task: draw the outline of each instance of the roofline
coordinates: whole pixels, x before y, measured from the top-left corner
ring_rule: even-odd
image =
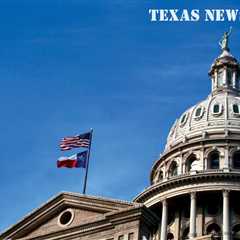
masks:
[[[42,239],[40,240],[51,239],[54,235],[54,239],[61,239],[67,237],[78,237],[82,235],[82,234],[86,235],[90,231],[91,233],[101,231],[105,228],[110,229],[114,227],[117,224],[135,220],[140,220],[140,221],[144,219],[146,224],[150,226],[157,226],[159,222],[159,219],[157,215],[149,209],[142,203],[139,203],[124,209],[118,211],[110,212],[96,218],[90,219],[83,223],[76,226],[70,227],[59,231],[59,230],[49,233],[32,237],[24,237],[23,239],[29,240],[32,239]]]
[[[27,214],[16,223],[10,226],[1,232],[0,233],[0,237],[2,237],[6,236],[12,232],[17,232],[19,231],[19,227],[20,225],[25,223],[25,224],[35,218],[42,213],[43,214],[47,211],[54,211],[55,208],[61,206],[65,203],[67,204],[66,200],[70,200],[71,197],[75,197],[80,199],[78,200],[84,199],[108,203],[105,207],[104,205],[103,208],[102,212],[106,212],[116,210],[128,208],[134,206],[138,206],[137,204],[132,202],[103,197],[99,197],[90,195],[85,195],[83,194],[70,192],[62,191],[51,198],[42,204],[38,207],[33,209],[32,211]],[[119,206],[114,206],[110,205],[111,204],[116,204]],[[97,208],[97,205],[95,201],[95,208]],[[107,205],[109,204],[109,208]]]

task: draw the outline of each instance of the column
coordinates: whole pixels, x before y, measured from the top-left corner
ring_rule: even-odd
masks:
[[[208,170],[209,166],[208,165],[208,160],[206,156],[204,159],[204,170]]]
[[[202,163],[202,170],[205,170],[205,162],[204,153],[204,149],[205,148],[201,147],[200,154],[200,160]]]
[[[235,88],[237,88],[236,79],[236,71],[234,69],[233,74],[233,88],[237,89]]]
[[[230,240],[230,226],[229,205],[229,191],[224,190],[223,193],[223,240]]]
[[[190,239],[192,239],[196,237],[196,194],[197,193],[193,192],[191,194],[190,214],[190,226],[189,235]]]
[[[215,86],[214,77],[213,75],[211,79],[212,83],[212,91],[214,91]]]
[[[180,164],[180,169],[179,167],[180,171],[179,173],[182,174],[186,172],[184,171],[183,170],[183,156],[181,152],[180,157],[180,162],[179,160]]]
[[[163,180],[167,180],[165,178],[167,177],[166,170],[166,164],[164,162],[163,171]]]
[[[162,213],[161,228],[161,235],[160,240],[167,240],[167,226],[168,210],[167,201],[165,198],[162,202]]]
[[[214,79],[215,77],[214,85],[214,89],[215,89],[219,86],[218,81],[218,74],[216,69],[214,72]]]
[[[228,146],[225,146],[224,151],[224,160],[223,169],[226,170],[224,171],[229,170],[229,151]],[[220,167],[221,169],[221,166]]]

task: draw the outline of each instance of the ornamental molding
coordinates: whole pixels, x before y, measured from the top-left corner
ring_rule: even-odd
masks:
[[[147,204],[145,203],[156,196],[160,196],[167,195],[170,191],[175,196],[187,193],[184,190],[185,188],[190,189],[194,189],[195,192],[194,188],[196,185],[196,191],[205,191],[216,190],[216,186],[220,184],[221,188],[220,190],[226,187],[230,186],[234,186],[234,189],[240,191],[240,172],[235,171],[233,172],[223,172],[223,170],[217,170],[213,171],[203,171],[193,175],[187,174],[172,177],[165,181],[160,182],[151,186],[137,196],[133,201],[142,203]],[[166,196],[164,197],[170,197]]]

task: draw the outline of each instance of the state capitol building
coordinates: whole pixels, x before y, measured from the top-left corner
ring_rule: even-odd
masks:
[[[236,58],[232,55],[228,46],[229,33],[224,33],[221,43],[221,53],[214,61],[210,68],[209,75],[212,87],[207,98],[188,109],[175,121],[169,133],[164,151],[153,165],[150,174],[150,186],[140,193],[130,202],[66,192],[61,193],[51,199],[25,217],[0,235],[1,240],[11,239],[32,240],[157,240],[214,239],[233,240],[240,239],[240,81],[240,66]]]

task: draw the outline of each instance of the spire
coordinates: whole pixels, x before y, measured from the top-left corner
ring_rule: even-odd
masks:
[[[229,45],[229,38],[232,32],[232,28],[231,26],[229,31],[224,33],[219,43],[220,46],[222,51],[221,55],[214,61],[209,72],[209,76],[211,77],[212,83],[212,94],[216,94],[223,91],[228,92],[232,92],[238,94],[240,93],[240,86],[239,82],[240,78],[240,67],[238,62],[236,58],[232,55],[231,56]]]

